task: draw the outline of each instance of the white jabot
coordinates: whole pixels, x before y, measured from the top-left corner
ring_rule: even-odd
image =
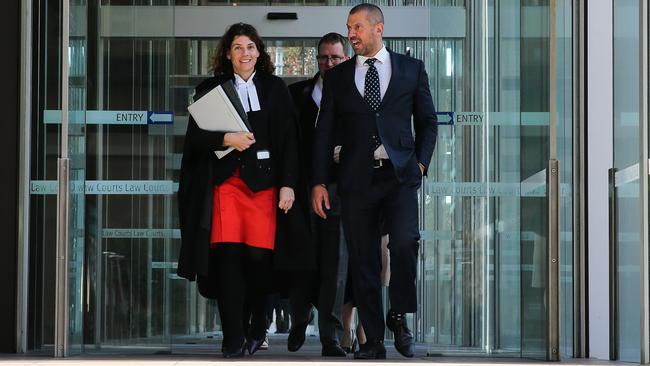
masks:
[[[378,73],[380,85],[380,94],[383,101],[384,97],[389,85],[392,74],[390,55],[384,46],[372,57],[368,57],[357,55],[355,71],[355,84],[360,94],[363,96],[365,87],[365,78],[369,67],[365,62],[368,58],[373,58],[377,59],[374,65]],[[374,159],[390,159],[383,144],[374,151]]]
[[[255,85],[253,81],[255,75],[255,71],[249,78],[248,81],[244,81],[239,75],[235,74],[235,82],[238,92],[241,101],[244,108],[245,112],[255,111],[259,111],[261,109]]]
[[[321,98],[322,100],[322,95],[323,81],[322,76],[319,76],[319,77],[315,85],[311,95],[313,99],[317,106],[320,106]]]

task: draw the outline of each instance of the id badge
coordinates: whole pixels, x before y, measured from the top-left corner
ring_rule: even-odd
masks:
[[[265,160],[270,158],[270,152],[267,150],[261,150],[257,151],[257,159],[260,160]]]

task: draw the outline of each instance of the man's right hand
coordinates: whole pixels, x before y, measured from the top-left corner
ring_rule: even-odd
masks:
[[[321,218],[325,219],[328,217],[323,209],[323,204],[328,211],[330,209],[330,205],[329,201],[328,192],[325,186],[321,185],[315,185],[312,189],[312,207],[315,213]]]
[[[224,135],[223,145],[227,147],[232,147],[241,152],[249,148],[251,145],[255,143],[254,135],[249,132],[229,132]]]

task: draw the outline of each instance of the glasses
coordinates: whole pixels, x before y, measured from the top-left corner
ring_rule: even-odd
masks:
[[[333,64],[337,64],[341,62],[342,61],[344,57],[340,56],[333,56],[319,55],[316,57],[319,63],[323,63],[323,64],[327,63],[331,61]]]

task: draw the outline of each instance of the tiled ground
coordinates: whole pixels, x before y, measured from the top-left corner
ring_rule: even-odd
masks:
[[[495,366],[532,365],[547,364],[544,362],[515,358],[497,357],[493,358],[479,357],[456,357],[452,356],[436,357],[428,357],[426,345],[418,346],[416,357],[412,359],[407,359],[399,355],[394,349],[391,342],[387,342],[388,358],[384,361],[358,361],[349,356],[345,359],[320,358],[320,345],[316,337],[309,337],[305,345],[298,353],[290,353],[286,351],[286,335],[272,335],[270,341],[270,349],[242,359],[233,361],[221,359],[217,341],[194,342],[190,344],[174,345],[172,352],[129,348],[104,349],[101,354],[87,351],[83,356],[74,356],[64,359],[55,359],[48,355],[0,355],[0,366],[37,365],[103,365],[135,365],[168,366],[176,365],[189,366],[209,365],[264,366],[276,366],[287,365],[296,366],[309,365],[314,366],[319,365],[334,366],[360,362],[365,364],[402,365],[409,363],[439,363],[448,366]],[[630,365],[632,364],[584,359],[569,359],[561,361],[561,365]]]

